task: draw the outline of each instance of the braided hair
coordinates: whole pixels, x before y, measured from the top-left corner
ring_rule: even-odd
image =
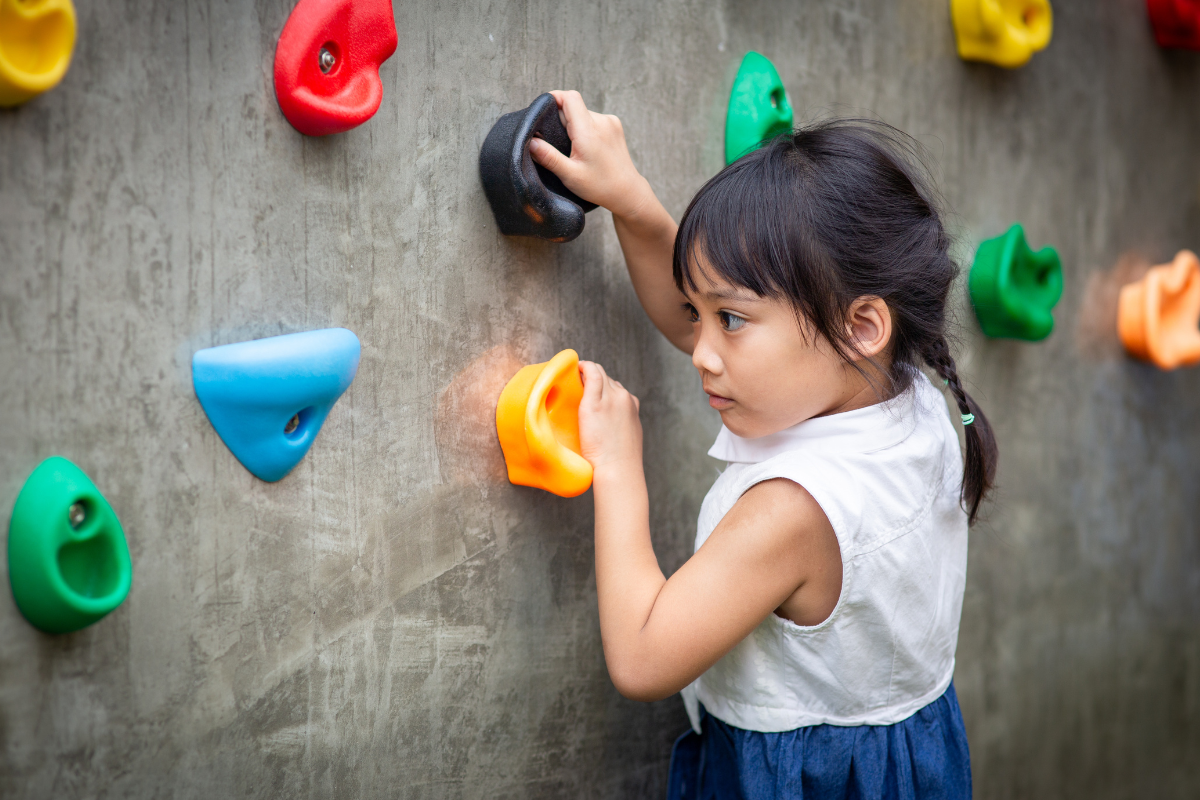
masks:
[[[762,296],[786,300],[845,360],[867,375],[857,363],[863,359],[844,324],[850,307],[858,297],[879,297],[887,303],[893,322],[889,367],[877,370],[887,382],[884,392],[891,397],[909,388],[922,362],[946,382],[965,423],[966,452],[961,497],[971,523],[994,480],[998,451],[993,431],[981,409],[964,389],[946,339],[946,305],[948,293],[960,270],[949,255],[950,241],[924,171],[913,166],[922,162],[915,141],[891,126],[870,120],[827,120],[778,136],[724,168],[695,195],[681,221],[674,251],[674,276],[679,289],[696,291],[697,252],[702,251],[710,268],[725,280]]]

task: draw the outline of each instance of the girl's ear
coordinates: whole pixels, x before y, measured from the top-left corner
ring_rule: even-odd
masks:
[[[890,341],[892,332],[892,320],[890,310],[884,300],[878,297],[865,296],[857,299],[850,306],[847,316],[847,331],[849,343],[864,358],[873,358],[884,350]]]

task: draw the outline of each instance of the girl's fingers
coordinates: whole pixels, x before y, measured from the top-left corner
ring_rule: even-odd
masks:
[[[596,382],[598,376],[596,375],[593,362],[580,360],[578,367],[581,379],[584,385],[585,395],[592,383]]]
[[[584,401],[596,402],[602,399],[604,386],[606,377],[602,369],[598,364],[588,361],[579,361],[579,367],[584,386]]]
[[[581,127],[587,124],[590,119],[590,113],[579,92],[573,91],[552,92],[559,104],[565,123],[569,137],[575,139],[577,134],[582,132]]]
[[[529,142],[530,153],[534,161],[561,177],[563,173],[569,171],[572,166],[570,160],[552,145],[541,138],[534,137]]]
[[[636,410],[640,410],[640,400],[625,389],[622,383],[608,376],[603,367],[597,363],[588,361],[579,361],[579,367],[584,386],[584,402],[597,402],[604,399],[606,394],[619,400],[619,393],[623,393],[632,399]]]
[[[632,400],[636,409],[640,410],[640,403],[639,399],[625,388],[622,383],[614,379],[610,379],[613,385],[629,396]]]
[[[549,93],[554,97],[558,106],[558,116],[565,129],[566,123],[566,117],[564,112],[562,109],[564,96],[566,92],[562,90],[551,90]]]
[[[608,399],[613,395],[612,384],[612,379],[607,374],[602,365],[596,363],[595,366],[601,377],[602,391],[600,399]]]

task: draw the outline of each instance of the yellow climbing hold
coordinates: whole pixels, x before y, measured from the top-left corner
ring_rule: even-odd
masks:
[[[1029,61],[1033,53],[1043,49],[1049,44],[1052,32],[1052,14],[1049,0],[951,0],[951,16],[956,35],[958,52],[962,59],[987,62],[1006,68],[1020,67]]]
[[[65,75],[70,61],[76,37],[76,15],[71,0],[0,0],[0,106],[14,106],[27,101],[57,85]]]
[[[591,485],[593,471],[590,463],[582,457],[579,436],[578,409],[583,396],[583,386],[579,373],[579,360],[576,351],[569,349],[559,353],[549,361],[524,367],[508,382],[500,396],[496,413],[497,431],[506,462],[510,483],[543,489],[564,497],[573,497],[584,493]]]

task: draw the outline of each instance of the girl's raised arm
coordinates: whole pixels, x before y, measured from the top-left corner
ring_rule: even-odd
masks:
[[[617,117],[589,111],[579,93],[574,91],[553,91],[573,146],[569,158],[544,141],[535,138],[530,144],[530,152],[535,161],[555,173],[572,192],[610,210],[634,288],[644,309],[657,328],[676,346],[690,354],[692,350],[692,326],[683,307],[685,299],[675,286],[672,271],[672,256],[677,225],[656,197],[648,182],[635,168],[627,148],[621,122]]]

